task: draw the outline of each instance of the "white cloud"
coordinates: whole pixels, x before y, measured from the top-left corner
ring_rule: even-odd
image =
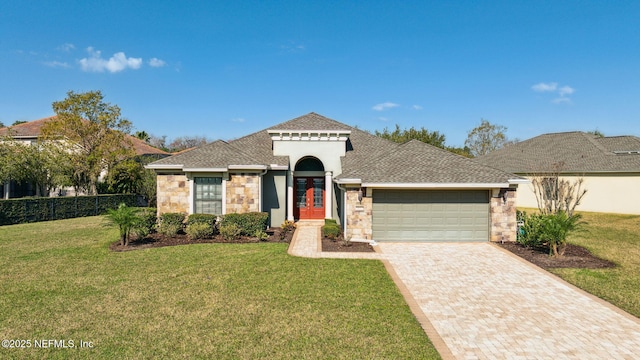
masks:
[[[553,82],[549,83],[539,83],[532,86],[531,89],[536,92],[548,92],[557,94],[559,96],[552,100],[551,102],[555,104],[572,104],[571,99],[567,96],[574,93],[575,89],[571,87],[566,85],[559,87],[557,82]]]
[[[532,86],[532,90],[536,91],[537,92],[552,92],[556,91],[557,87],[558,84],[554,82],[550,83],[539,83]]]
[[[385,102],[383,103],[377,104],[371,108],[374,110],[377,111],[382,111],[396,107],[400,106],[399,105],[391,102]]]
[[[44,62],[44,65],[54,68],[69,68],[70,66],[68,63],[64,62],[55,61],[51,61],[49,62]]]
[[[570,98],[561,96],[561,97],[556,98],[552,100],[552,103],[557,104],[571,104],[572,102]]]
[[[102,72],[107,71],[114,73],[122,71],[128,68],[133,69],[139,69],[142,64],[142,58],[133,58],[131,57],[127,58],[124,52],[115,53],[111,58],[107,59],[101,58],[101,52],[92,48],[94,47],[88,47],[87,51],[91,57],[80,59],[79,62],[82,70],[89,72]]]
[[[561,96],[570,95],[574,93],[575,91],[574,89],[568,86],[564,86],[558,89],[559,96],[560,95]]]
[[[422,110],[423,108],[422,106],[418,105],[414,105],[411,107],[415,110]]]
[[[378,118],[380,121],[387,122],[388,120],[388,119],[384,117],[380,117]]]
[[[231,120],[233,121],[231,122],[244,123],[245,121],[245,119],[243,118],[235,118]]]
[[[59,46],[57,49],[64,52],[68,52],[75,49],[75,45],[74,45],[70,43],[66,43],[64,44]]]
[[[153,57],[155,58],[151,58],[148,63],[151,67],[162,67],[166,65],[166,62],[160,59]]]

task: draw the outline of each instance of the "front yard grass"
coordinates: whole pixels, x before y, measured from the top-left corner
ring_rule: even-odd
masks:
[[[585,247],[597,256],[611,261],[617,264],[617,267],[609,269],[551,269],[551,271],[571,283],[609,302],[640,318],[640,216],[634,215],[623,215],[583,212],[583,219],[587,224],[584,231],[570,235],[568,242]]]
[[[288,244],[268,243],[244,244],[206,244],[170,247],[115,253],[108,250],[109,244],[119,238],[116,227],[105,227],[103,217],[75,219],[0,227],[0,339],[31,340],[31,349],[0,349],[0,358],[136,358],[239,358],[243,359],[266,358],[290,359],[315,358],[342,358],[433,359],[439,356],[380,262],[361,260],[310,259],[291,257],[286,252]],[[34,340],[74,340],[75,348],[34,348]],[[78,348],[81,340],[92,343],[93,348]]]

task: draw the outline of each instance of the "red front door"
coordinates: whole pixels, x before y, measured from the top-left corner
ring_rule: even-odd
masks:
[[[298,219],[325,219],[325,186],[323,177],[299,177],[295,179],[295,193],[296,199],[295,212],[294,216]]]

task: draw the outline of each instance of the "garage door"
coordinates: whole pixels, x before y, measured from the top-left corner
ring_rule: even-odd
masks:
[[[379,190],[373,190],[373,239],[377,241],[489,241],[489,191],[485,190],[464,191],[390,190]]]

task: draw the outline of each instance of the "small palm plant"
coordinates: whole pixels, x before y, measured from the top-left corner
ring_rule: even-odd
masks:
[[[120,233],[120,244],[124,246],[128,246],[129,236],[131,230],[135,227],[139,220],[135,208],[126,206],[126,204],[122,203],[115,209],[109,209],[106,215],[110,222],[118,226]]]
[[[554,214],[547,215],[542,218],[541,227],[542,227],[540,237],[549,243],[550,255],[557,257],[563,256],[567,245],[566,240],[569,233],[581,230],[583,224],[580,214],[567,215],[564,211],[560,211]]]

